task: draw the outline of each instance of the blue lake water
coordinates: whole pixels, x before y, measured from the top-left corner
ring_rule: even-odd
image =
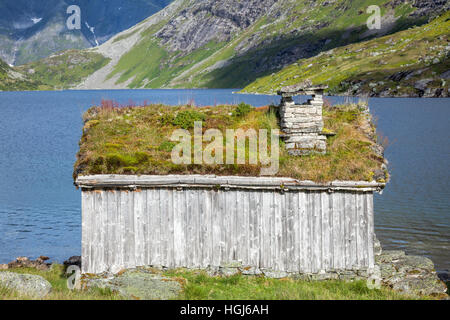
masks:
[[[258,106],[279,102],[278,98],[273,96],[232,94],[233,90],[122,90],[118,91],[10,92],[0,92],[0,263],[6,263],[18,256],[28,256],[34,258],[40,255],[46,255],[60,262],[73,255],[79,255],[81,251],[81,194],[73,186],[72,171],[82,127],[81,115],[91,106],[100,103],[101,99],[112,99],[124,104],[131,100],[138,104],[146,101],[154,103],[158,102],[175,105],[194,100],[197,105],[231,104],[243,101]],[[384,248],[405,250],[408,254],[418,254],[430,257],[440,271],[448,271],[450,267],[450,131],[448,127],[450,116],[450,99],[396,99],[374,98],[369,100],[370,109],[377,119],[378,130],[392,142],[386,152],[386,156],[390,162],[391,181],[383,194],[375,197],[375,222],[377,235]],[[334,104],[343,98],[330,97]]]

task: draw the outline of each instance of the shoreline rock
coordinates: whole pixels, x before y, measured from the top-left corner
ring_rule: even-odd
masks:
[[[21,274],[10,272],[0,272],[0,285],[6,288],[17,291],[20,294],[34,298],[43,298],[51,292],[52,288],[51,284],[46,280],[42,277],[37,275]]]
[[[38,270],[45,271],[50,269],[51,263],[49,263],[45,262],[51,258],[45,256],[41,256],[35,260],[31,260],[27,257],[19,257],[14,261],[10,262],[7,264],[0,265],[0,270],[5,270],[19,268],[34,268]]]

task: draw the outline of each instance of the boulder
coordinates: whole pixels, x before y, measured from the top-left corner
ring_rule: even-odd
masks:
[[[72,256],[67,260],[63,262],[64,266],[76,265],[77,266],[81,269],[81,262],[82,264],[81,256]]]
[[[0,272],[0,286],[16,291],[22,295],[23,295],[38,299],[43,298],[48,295],[51,291],[52,287],[50,283],[42,277],[37,275],[21,274],[10,272]]]
[[[447,289],[446,285],[435,276],[429,275],[421,278],[417,278],[407,277],[402,279],[393,285],[393,289],[399,292],[408,294],[423,295],[434,295],[445,294]]]
[[[420,256],[407,255],[402,251],[385,251],[380,255],[375,257],[376,263],[380,268],[382,281],[384,284],[399,292],[411,295],[423,295],[440,296],[446,293],[447,289],[445,283],[440,280],[434,268],[434,264],[430,259]]]
[[[107,289],[117,293],[126,299],[135,300],[168,300],[176,298],[182,292],[182,285],[178,282],[158,274],[154,274],[144,270],[129,270],[117,276],[107,279],[93,279],[87,280],[86,287],[97,287]]]

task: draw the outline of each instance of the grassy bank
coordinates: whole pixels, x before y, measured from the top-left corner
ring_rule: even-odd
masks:
[[[85,291],[70,290],[67,286],[67,277],[64,272],[65,272],[64,266],[55,264],[49,271],[42,271],[32,268],[21,268],[5,270],[5,271],[26,274],[38,275],[49,281],[52,286],[52,292],[44,300],[114,300],[121,299],[117,295],[108,290],[100,289],[92,289]],[[6,288],[0,286],[0,300],[32,300],[31,297],[22,295],[10,289]]]
[[[163,274],[168,277],[172,278],[183,284],[183,291],[177,299],[202,300],[227,300],[238,299],[247,300],[251,299],[278,300],[394,300],[417,299],[417,297],[407,296],[397,293],[387,288],[369,290],[365,281],[346,282],[336,280],[315,282],[287,279],[269,279],[261,277],[236,275],[229,277],[211,277],[200,271],[172,270]],[[122,299],[117,295],[109,290],[91,289],[87,291],[72,291],[67,288],[67,278],[64,274],[64,267],[56,264],[50,271],[39,271],[35,269],[19,269],[7,270],[14,272],[41,275],[53,285],[53,292],[44,300],[113,300]],[[11,300],[32,299],[29,297],[23,296],[11,290],[0,287],[0,300]]]

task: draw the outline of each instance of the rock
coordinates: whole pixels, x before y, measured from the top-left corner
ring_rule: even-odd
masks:
[[[405,253],[404,251],[396,250],[391,250],[387,251],[382,251],[384,252],[380,255],[375,257],[376,264],[377,263],[392,263],[392,262],[401,258],[405,257]]]
[[[354,271],[350,270],[343,270],[339,272],[339,278],[340,280],[349,281],[354,281],[357,276]]]
[[[386,178],[385,172],[383,170],[379,169],[378,169],[374,171],[374,175],[373,179],[376,181],[378,181],[385,180]]]
[[[0,264],[0,270],[7,270],[8,268],[8,264]]]
[[[427,84],[433,80],[434,79],[422,79],[414,83],[414,88],[415,88],[421,91],[425,91],[426,87],[427,89]]]
[[[42,277],[37,275],[21,274],[14,273],[10,272],[0,272],[0,285],[7,288],[14,290],[23,295],[28,296],[34,298],[43,298],[51,292],[52,287],[50,283]]]
[[[396,270],[392,264],[388,263],[380,263],[376,265],[378,265],[380,269],[382,279],[387,279],[391,277],[396,274]]]
[[[240,268],[242,267],[242,263],[239,261],[231,261],[231,262],[223,264],[222,267],[227,268]]]
[[[447,289],[445,284],[440,280],[435,271],[433,262],[428,258],[420,256],[413,256],[407,255],[402,251],[385,251],[380,255],[375,257],[376,265],[380,268],[382,284],[390,287],[396,291],[411,295],[425,295],[440,296],[445,293]]]
[[[64,266],[76,265],[77,266],[80,268],[81,268],[81,262],[82,264],[81,256],[72,256],[67,260],[63,262]]]
[[[321,273],[309,275],[311,276],[309,278],[314,281],[334,280],[336,280],[340,277],[339,276],[337,273],[327,272],[321,272]]]
[[[381,255],[382,253],[382,249],[381,244],[377,237],[375,235],[374,240],[374,255],[377,256]]]
[[[210,267],[212,266],[209,267],[205,270],[207,275],[211,277],[214,277],[219,275],[220,274],[219,269],[218,267]]]
[[[219,270],[219,274],[223,276],[228,277],[236,275],[240,273],[240,272],[239,268],[225,267],[220,267]]]
[[[250,267],[245,267],[240,269],[242,274],[245,275],[261,275],[262,273],[262,271],[258,268],[248,266]]]
[[[448,70],[440,75],[440,78],[445,79],[450,79],[450,70]]]
[[[445,294],[447,289],[445,284],[434,276],[430,276],[432,275],[422,278],[412,278],[408,277],[401,280],[394,284],[392,288],[397,291],[407,294],[422,295],[438,295]]]
[[[290,275],[286,272],[282,271],[278,271],[267,269],[263,269],[260,271],[262,271],[265,277],[275,279],[279,279],[288,277]]]
[[[127,271],[116,277],[108,279],[93,279],[87,280],[87,287],[92,287],[107,288],[125,298],[133,300],[168,300],[176,298],[182,292],[182,285],[176,281],[157,274],[153,274],[144,270],[135,270],[133,271]]]
[[[434,271],[434,263],[429,259],[425,257],[419,256],[411,256],[407,255],[407,256],[401,258],[395,263],[398,267],[399,271],[410,272],[415,270],[419,270]]]
[[[20,257],[16,258],[16,260],[11,262],[7,265],[8,269],[21,268],[35,268],[39,270],[44,271],[48,270],[50,266],[51,265],[44,262],[50,259],[49,258],[44,256],[42,256],[35,260],[31,260],[27,257]]]
[[[46,256],[41,256],[36,260],[38,261],[42,261],[42,262],[50,260],[50,258]]]
[[[17,262],[25,264],[29,262],[30,261],[28,257],[20,257],[16,258],[16,260]]]

